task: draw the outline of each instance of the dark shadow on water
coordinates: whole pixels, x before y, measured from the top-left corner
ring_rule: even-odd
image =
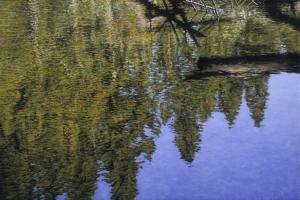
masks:
[[[284,62],[293,63],[298,63],[299,60],[300,62],[300,55],[296,53],[290,53],[286,54],[278,54],[258,55],[248,55],[244,56],[228,57],[214,57],[210,58],[200,57],[198,63],[200,68],[202,66],[214,64],[219,64],[223,65],[230,64],[249,63],[262,63],[277,62],[281,62],[286,63]]]
[[[247,76],[254,76],[260,74],[269,74],[283,72],[287,72],[300,73],[300,55],[296,53],[291,53],[287,54],[280,54],[258,55],[245,56],[225,57],[214,57],[210,58],[204,57],[200,57],[198,62],[198,66],[199,70],[194,73],[187,76],[185,80],[199,79],[212,76],[235,75],[247,74]]]
[[[265,0],[264,3],[264,8],[266,11],[269,17],[275,21],[285,23],[291,25],[295,30],[300,31],[300,19],[283,13],[282,14],[281,7],[284,4],[290,4],[290,7],[293,8],[295,7],[295,3],[300,1],[292,0],[286,0],[288,1],[280,0]]]
[[[177,0],[171,0],[167,2],[163,0],[163,8],[149,1],[143,0],[138,0],[138,2],[144,6],[146,10],[146,16],[150,21],[154,18],[161,17],[165,18],[165,20],[159,29],[163,26],[168,22],[171,26],[176,35],[176,29],[177,27],[187,32],[191,37],[195,43],[199,46],[198,39],[196,38],[200,37],[204,37],[204,34],[199,31],[192,26],[195,24],[199,24],[199,22],[194,22],[196,21],[189,20],[184,9],[181,6],[182,2],[181,2]]]

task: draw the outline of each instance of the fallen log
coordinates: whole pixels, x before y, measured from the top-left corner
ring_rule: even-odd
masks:
[[[288,54],[275,54],[252,56],[240,56],[224,58],[222,57],[212,57],[210,58],[200,57],[198,63],[198,70],[191,74],[186,77],[187,80],[192,79],[198,79],[213,76],[250,76],[255,76],[263,74],[270,74],[283,72],[287,72],[300,73],[300,54],[294,53]]]

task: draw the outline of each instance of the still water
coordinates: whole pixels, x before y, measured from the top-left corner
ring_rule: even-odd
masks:
[[[0,0],[0,200],[51,199],[87,199],[196,200],[296,200],[300,198],[300,65],[300,35],[298,22],[300,6],[280,5],[280,15],[276,14],[259,4],[232,4],[230,8],[226,7],[219,14],[185,10],[188,19],[201,20],[200,24],[187,23],[172,19],[165,23],[163,17],[157,16],[150,20],[146,16],[157,11],[149,10],[149,5],[132,1],[93,0],[89,1],[31,0]]]

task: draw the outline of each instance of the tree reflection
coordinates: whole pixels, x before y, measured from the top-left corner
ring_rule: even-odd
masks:
[[[264,76],[262,77],[255,77],[250,79],[246,81],[245,86],[246,84],[245,94],[245,98],[247,102],[248,107],[250,108],[251,116],[253,119],[256,127],[260,127],[262,122],[264,118],[264,111],[266,107],[266,102],[269,94],[268,91],[268,82],[269,78],[268,76]]]
[[[225,20],[213,25],[197,27],[199,23],[198,18],[191,21],[192,11],[176,5],[177,1],[166,1],[159,4],[137,3],[130,1],[42,1],[30,0],[22,2],[4,1],[2,7],[5,12],[0,12],[1,22],[5,28],[0,30],[0,126],[0,199],[56,199],[60,194],[70,199],[91,199],[97,187],[96,180],[101,175],[111,187],[112,199],[134,199],[137,194],[137,175],[143,162],[150,161],[155,150],[155,137],[159,137],[161,124],[170,125],[175,132],[175,142],[183,160],[191,164],[200,149],[201,136],[206,121],[216,112],[223,112],[230,127],[234,126],[244,95],[256,127],[263,126],[264,112],[267,105],[269,75],[249,76],[234,73],[224,74],[224,66],[219,66],[219,74],[213,74],[213,69],[204,67],[207,73],[199,78],[197,72],[188,80],[184,80],[185,75],[198,68],[198,54],[208,59],[206,64],[213,65],[223,64],[232,66],[238,65],[241,70],[241,59],[251,64],[250,58],[256,52],[278,54],[280,48],[279,43],[283,41],[287,52],[283,61],[287,65],[286,59],[295,61],[292,55],[297,56],[300,50],[296,43],[299,33],[286,24],[276,25],[267,20],[262,22],[253,16],[240,22]],[[145,13],[154,18],[162,15],[171,26],[158,28],[155,33],[147,31],[147,25],[149,18],[145,17]],[[198,11],[206,24],[215,23],[215,14],[208,13],[209,19],[205,17]],[[197,47],[195,40],[205,47]],[[271,37],[275,29],[279,31]],[[263,31],[265,37],[260,36]]]

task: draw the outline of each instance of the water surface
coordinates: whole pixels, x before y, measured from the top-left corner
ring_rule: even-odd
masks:
[[[282,200],[296,200],[300,198],[300,123],[300,76],[299,71],[300,35],[298,26],[294,23],[299,17],[299,10],[291,11],[290,5],[283,5],[279,8],[283,16],[270,13],[268,9],[260,5],[237,5],[224,9],[220,17],[210,13],[202,17],[201,11],[194,19],[203,21],[187,28],[177,21],[165,22],[161,15],[150,20],[148,6],[131,1],[59,1],[53,0],[1,1],[0,14],[0,199],[143,199],[173,199],[236,200],[243,199]],[[192,10],[186,10],[188,17],[194,14]]]

